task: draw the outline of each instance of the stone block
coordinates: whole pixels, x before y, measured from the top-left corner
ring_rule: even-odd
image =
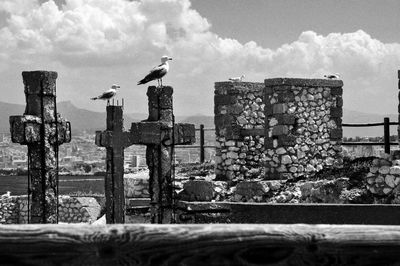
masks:
[[[267,149],[272,149],[274,148],[273,139],[269,138],[267,139],[265,139],[264,142],[264,148]]]
[[[146,121],[148,122],[144,122],[132,123],[131,126],[130,132],[132,137],[135,141],[135,143],[140,144],[158,144],[161,142],[162,138],[161,134],[162,132],[161,127],[162,129],[162,123],[158,122],[152,122]]]
[[[282,103],[277,103],[279,104],[273,104],[272,106],[273,110],[273,114],[281,114],[286,113],[287,109],[288,109],[286,104]]]
[[[265,78],[264,83],[266,87],[273,86],[287,86],[308,87],[332,87],[330,88],[338,87],[342,87],[343,85],[343,81],[341,80],[317,79],[312,79],[290,78],[273,78],[271,79],[266,79]]]
[[[343,98],[341,97],[337,97],[336,102],[336,106],[338,107],[342,107],[343,105]]]
[[[286,90],[280,92],[278,95],[278,101],[281,102],[293,102],[295,98],[294,92],[290,91],[290,87],[289,90],[284,89]]]
[[[343,112],[341,107],[331,107],[330,110],[330,114],[332,118],[338,118],[343,116]]]
[[[190,180],[184,184],[183,187],[183,191],[179,194],[179,198],[183,200],[192,201],[210,201],[212,200],[214,191],[212,183],[208,181],[202,180]]]
[[[183,123],[179,123],[174,125],[174,144],[185,145],[193,144],[196,140],[195,135],[195,128],[194,124]]]
[[[342,126],[342,118],[336,117],[338,118],[332,118],[332,119],[335,123],[338,128],[341,128]]]
[[[241,129],[240,131],[240,135],[243,137],[244,136],[264,136],[265,134],[265,129]]]
[[[269,103],[267,103],[264,108],[264,113],[266,117],[269,116],[271,116],[273,113],[273,105]]]
[[[342,129],[332,129],[330,133],[330,138],[331,140],[342,139],[343,135],[343,133]]]
[[[215,95],[214,98],[214,104],[217,105],[230,105],[236,103],[236,98],[234,96],[228,95]]]
[[[58,75],[57,72],[49,71],[22,71],[23,80],[24,84],[29,84],[29,86],[25,86],[25,93],[30,95],[33,94],[38,94],[38,95],[42,93],[51,96],[55,96],[56,92],[56,80]]]
[[[243,112],[243,105],[237,103],[233,105],[228,108],[228,112],[233,114],[238,115]]]
[[[292,135],[280,135],[278,138],[279,147],[280,146],[294,146],[296,143],[296,137]]]
[[[278,124],[285,125],[294,125],[296,120],[296,119],[295,115],[289,114],[277,114],[275,116],[278,122]]]
[[[236,187],[235,195],[237,195],[245,198],[246,199],[250,199],[254,197],[261,197],[266,196],[270,189],[268,185],[268,183],[261,181],[243,181],[239,183],[238,183]]]
[[[343,90],[342,87],[334,87],[332,88],[331,89],[331,95],[341,95],[343,94]]]
[[[273,90],[272,87],[267,86],[269,87],[265,87],[264,91],[265,95],[272,95],[273,94]]]
[[[272,136],[277,136],[284,135],[288,134],[289,130],[288,131],[288,126],[284,125],[277,125],[273,127],[272,132]]]
[[[30,115],[25,115],[23,116],[10,116],[9,120],[10,124],[11,136],[12,142],[16,143],[25,144],[39,142],[41,138],[40,133],[41,124],[41,120],[39,117]]]

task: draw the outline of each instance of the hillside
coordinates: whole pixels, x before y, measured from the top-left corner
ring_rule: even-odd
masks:
[[[85,130],[90,131],[101,130],[105,129],[106,124],[106,116],[105,112],[97,112],[91,111],[84,109],[78,108],[69,101],[61,102],[57,103],[57,108],[62,117],[70,121],[72,126],[73,134]],[[0,102],[0,132],[9,132],[9,116],[14,115],[22,115],[25,109],[23,105]],[[124,124],[130,127],[131,122],[137,121],[128,116],[124,116]]]
[[[69,101],[57,103],[58,111],[65,118],[72,122],[72,128],[75,133],[84,130],[92,131],[105,129],[106,116],[105,112],[96,112],[76,107]],[[344,109],[344,114],[343,123],[365,123],[382,122],[385,116],[389,117],[391,121],[397,121],[397,114],[384,115],[369,113],[365,113]],[[14,115],[22,115],[25,109],[24,105],[0,102],[0,132],[9,132],[9,116]],[[198,114],[199,115],[187,116],[176,116],[176,122],[189,123],[194,123],[197,128],[200,124],[204,124],[206,128],[214,128],[214,117]],[[344,130],[344,136],[350,137],[359,136],[383,136],[383,127],[359,128],[346,128]],[[126,113],[124,119],[125,128],[129,129],[132,122],[136,122],[147,118],[147,114],[135,113]],[[397,134],[397,126],[391,126],[391,135]]]

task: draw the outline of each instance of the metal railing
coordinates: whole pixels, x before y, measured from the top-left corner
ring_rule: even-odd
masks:
[[[390,122],[390,121],[389,117],[385,117],[383,123],[364,123],[358,124],[344,123],[343,122],[342,127],[372,127],[383,126],[384,128],[384,142],[342,142],[342,145],[352,146],[359,145],[370,146],[383,145],[385,153],[391,154],[390,153],[390,146],[393,145],[399,145],[399,143],[397,142],[390,142],[390,125],[399,125],[399,123],[397,122]]]
[[[342,142],[342,145],[349,146],[354,146],[358,145],[365,146],[384,146],[385,153],[390,153],[390,145],[399,145],[399,142],[390,142],[390,125],[399,125],[399,122],[390,122],[389,117],[385,117],[383,122],[377,123],[343,123],[341,127],[374,127],[383,126],[384,130],[383,142]],[[205,131],[215,131],[215,128],[205,128],[203,124],[200,124],[200,127],[195,129],[199,132],[199,145],[187,145],[185,146],[177,145],[177,148],[182,149],[190,149],[188,148],[196,149],[196,148],[200,150],[200,163],[204,163],[205,159],[205,148],[215,148],[215,145],[205,145]]]
[[[199,145],[184,145],[186,146],[180,145],[176,145],[176,148],[183,149],[185,149],[196,148],[200,150],[200,163],[204,163],[205,159],[205,149],[208,148],[214,148],[217,146],[213,145],[205,145],[205,132],[208,131],[215,131],[215,128],[205,128],[203,124],[200,124],[200,127],[195,129],[197,131],[199,131]]]

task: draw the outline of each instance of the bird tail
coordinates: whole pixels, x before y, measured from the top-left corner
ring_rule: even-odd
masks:
[[[136,84],[138,85],[145,84],[150,81],[149,79],[145,78],[141,80]]]
[[[97,97],[94,97],[89,99],[93,100],[97,100],[99,98]]]

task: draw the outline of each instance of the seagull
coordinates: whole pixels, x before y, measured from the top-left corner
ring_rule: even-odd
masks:
[[[151,70],[149,74],[148,74],[141,80],[136,84],[138,85],[145,84],[153,80],[155,80],[157,79],[159,87],[161,83],[161,87],[162,85],[162,77],[166,75],[169,70],[169,67],[168,60],[172,60],[172,58],[167,56],[162,56],[161,59],[161,63],[159,66],[155,67]]]
[[[9,191],[6,192],[6,193],[0,196],[2,198],[7,198],[11,196],[11,192]]]
[[[242,81],[245,77],[245,75],[240,75],[242,76],[238,77],[229,78],[230,81],[235,82],[242,82]]]
[[[104,100],[109,100],[115,96],[118,88],[120,88],[120,86],[115,84],[113,84],[110,89],[109,89],[102,94],[96,97],[91,98],[91,100],[95,100],[99,99]]]
[[[324,75],[325,78],[330,79],[336,79],[340,78],[340,75],[337,73],[334,74]]]

